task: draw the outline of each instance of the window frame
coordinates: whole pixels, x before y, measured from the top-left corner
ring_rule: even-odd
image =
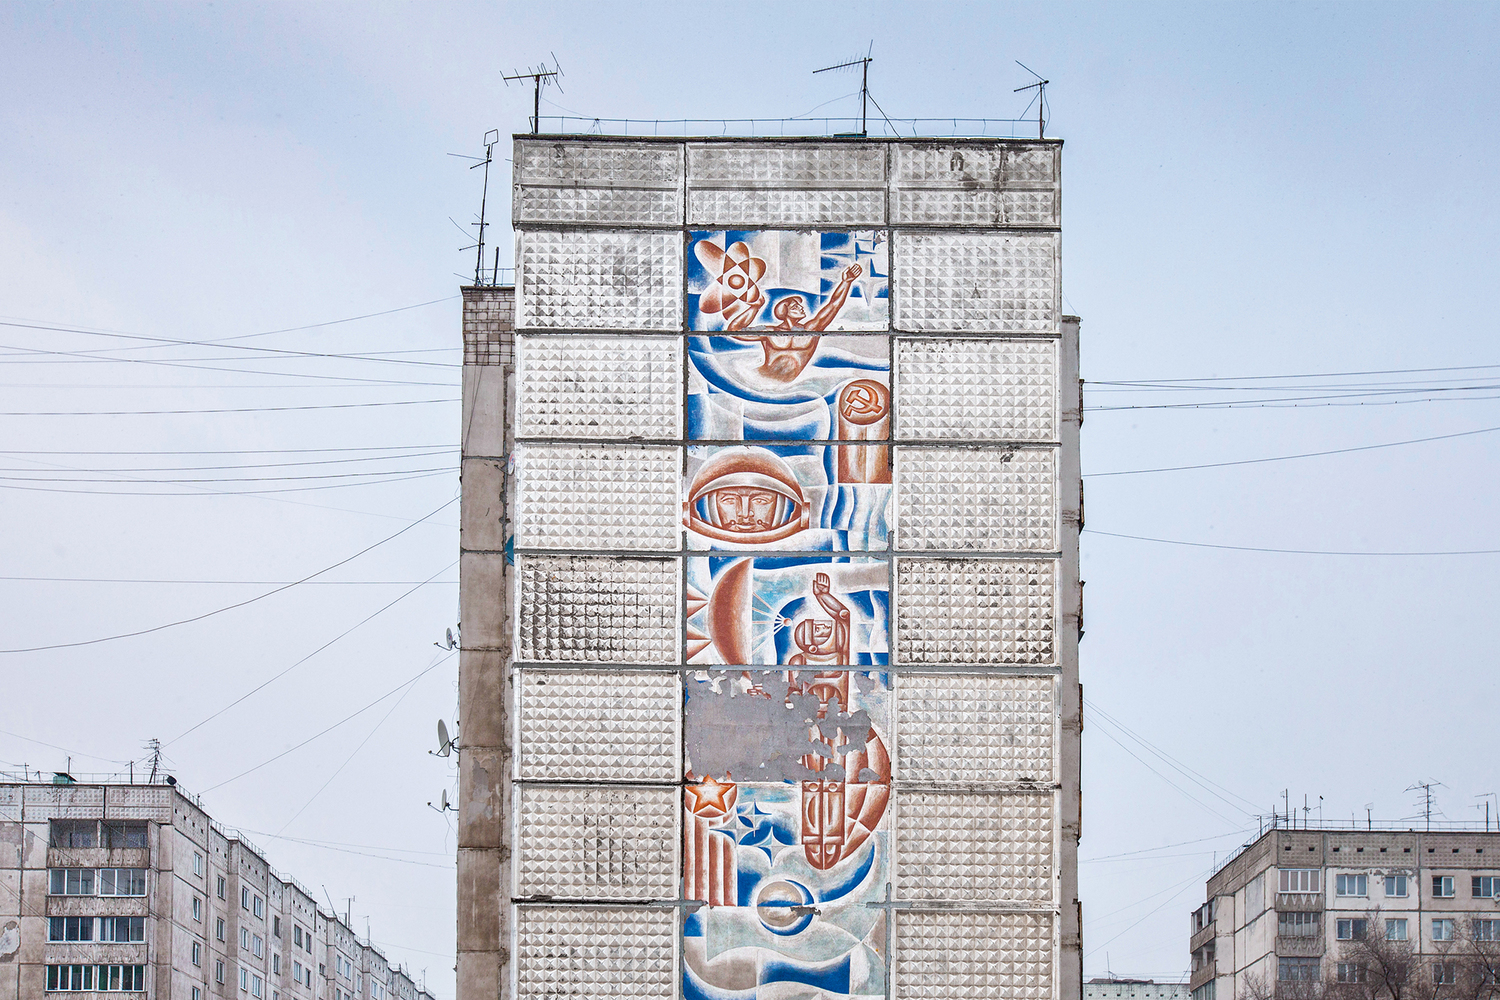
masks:
[[[191,961],[194,966],[201,967],[202,947],[201,942],[194,940],[191,944]]]
[[[1432,918],[1431,923],[1430,939],[1434,942],[1449,942],[1454,940],[1454,920],[1450,918]],[[1440,927],[1443,932],[1439,934]]]
[[[1493,899],[1500,895],[1500,876],[1487,876],[1473,875],[1471,879],[1471,898]]]
[[[1409,898],[1409,876],[1402,874],[1389,874],[1384,876],[1385,894],[1387,898]],[[1401,891],[1397,892],[1392,891],[1393,885],[1398,885]]]
[[[1278,894],[1317,894],[1322,892],[1321,868],[1278,868]],[[1291,883],[1298,883],[1294,887]]]
[[[1350,898],[1363,898],[1368,897],[1368,878],[1366,874],[1350,873],[1340,873],[1335,876],[1335,884],[1336,896]],[[1345,891],[1351,888],[1355,891]]]
[[[1388,918],[1385,922],[1385,941],[1407,941],[1409,938],[1407,918]],[[1394,936],[1393,931],[1399,930],[1399,936]]]
[[[1336,919],[1336,940],[1345,941],[1353,941],[1366,939],[1368,932],[1367,918],[1356,917]]]
[[[1432,875],[1432,894],[1434,898],[1455,898],[1454,876]]]

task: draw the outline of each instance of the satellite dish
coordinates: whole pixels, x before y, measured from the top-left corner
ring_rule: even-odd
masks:
[[[437,727],[439,744],[439,749],[436,755],[445,757],[451,755],[452,743],[444,720],[440,719],[437,723]]]
[[[454,648],[456,644],[455,641],[452,629],[448,628],[446,631],[446,637],[447,645],[450,650]]]
[[[442,811],[447,811],[449,808],[449,802],[445,789],[441,792],[440,803]]]

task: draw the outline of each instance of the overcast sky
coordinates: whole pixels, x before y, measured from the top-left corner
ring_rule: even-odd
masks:
[[[1205,874],[1288,794],[1327,819],[1413,816],[1412,782],[1432,779],[1443,818],[1475,819],[1496,790],[1495,555],[1354,556],[1200,548],[1114,535],[1274,550],[1425,553],[1500,549],[1495,488],[1500,432],[1264,464],[1115,476],[1104,473],[1281,457],[1500,428],[1500,354],[1483,301],[1496,284],[1497,6],[866,4],[650,5],[3,4],[0,18],[0,639],[1,655],[0,765],[111,773],[159,737],[172,770],[223,824],[243,828],[276,867],[351,907],[357,926],[446,1000],[453,996],[453,824],[426,804],[457,788],[451,763],[430,757],[435,719],[455,716],[456,660],[432,645],[456,619],[459,285],[474,263],[461,232],[478,208],[480,173],[449,153],[478,154],[485,130],[525,131],[531,96],[498,76],[556,52],[567,75],[543,112],[617,118],[730,118],[855,113],[856,77],[810,71],[873,46],[872,93],[890,117],[1015,117],[1027,106],[1019,60],[1051,78],[1049,135],[1064,138],[1064,301],[1083,318],[1083,374],[1092,383],[1186,380],[1173,388],[1096,385],[1083,434],[1087,487],[1083,860],[1086,972],[1178,977],[1188,969],[1186,913],[1202,900]],[[508,163],[497,162],[491,186],[492,235],[510,264]],[[142,636],[68,646],[190,618],[256,598],[255,603]],[[314,582],[262,596],[380,543]]]

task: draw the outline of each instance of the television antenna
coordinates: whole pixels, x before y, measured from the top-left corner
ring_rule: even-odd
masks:
[[[560,64],[555,53],[551,53],[553,61],[552,68],[548,68],[545,62],[524,72],[515,70],[510,74],[501,75],[504,83],[532,80],[534,88],[534,113],[532,117],[532,134],[539,134],[539,109],[540,93],[543,87],[550,83],[561,89],[558,79],[562,74]]]
[[[1408,787],[1405,791],[1415,791],[1420,790],[1422,794],[1421,805],[1426,824],[1426,830],[1430,832],[1433,807],[1433,799],[1432,788],[1437,787],[1445,787],[1443,783],[1430,780],[1423,782],[1418,782]]]
[[[470,225],[477,225],[478,230],[476,266],[474,284],[482,285],[482,271],[485,240],[488,176],[494,145],[498,143],[500,134],[498,130],[493,129],[486,132],[483,140],[486,150],[485,158],[471,165],[470,169],[484,167],[484,178],[482,190],[481,209],[478,222]]]
[[[1038,93],[1034,99],[1038,109],[1038,139],[1044,138],[1045,120],[1045,87],[1051,82],[1017,60],[1016,64],[1037,78],[1037,82],[1021,87],[1016,88],[1012,91],[1016,93],[1035,89]],[[1027,108],[1028,112],[1031,106],[1029,103]]]
[[[873,48],[873,39],[868,46],[866,57],[859,57],[813,71],[814,75],[827,72],[851,68],[857,66],[861,68],[862,80],[860,92],[861,106],[860,122],[861,121],[860,137],[867,137],[867,116],[866,112],[868,97],[868,66],[873,60],[870,54]]]

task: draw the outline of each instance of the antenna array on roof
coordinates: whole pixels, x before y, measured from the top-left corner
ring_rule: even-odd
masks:
[[[862,80],[860,93],[861,103],[861,111],[860,120],[861,124],[860,137],[868,137],[866,107],[868,99],[868,67],[873,60],[870,54],[873,48],[873,39],[864,57],[858,57],[813,71],[814,75],[826,72],[848,69],[858,66],[861,68]]]
[[[502,74],[502,80],[507,84],[514,81],[532,80],[534,88],[534,111],[531,121],[533,134],[537,134],[539,130],[540,110],[539,106],[541,89],[549,83],[556,85],[561,93],[561,88],[558,78],[563,75],[555,53],[551,53],[553,61],[550,70],[545,62],[524,72],[515,69],[511,74]]]

